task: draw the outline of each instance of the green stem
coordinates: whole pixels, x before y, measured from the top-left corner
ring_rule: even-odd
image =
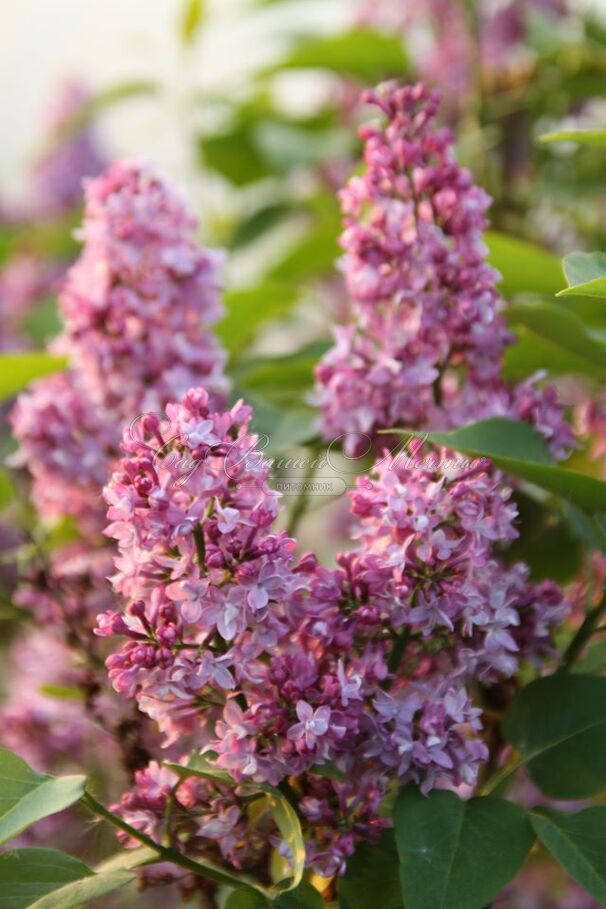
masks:
[[[405,628],[403,632],[395,638],[394,645],[388,660],[388,668],[390,673],[396,673],[402,660],[403,655],[411,636],[409,628]]]
[[[600,620],[606,608],[606,593],[597,605],[591,610],[587,614],[582,624],[579,628],[564,652],[558,672],[564,673],[570,670],[582,652],[593,633],[597,631]]]
[[[178,865],[197,875],[211,879],[219,883],[226,884],[232,887],[239,886],[248,881],[223,872],[213,867],[199,863],[189,858],[173,847],[165,847],[156,842],[146,834],[136,829],[102,805],[88,792],[86,792],[80,801],[92,812],[156,852],[161,859]]]
[[[193,534],[200,571],[202,574],[205,569],[205,547],[204,532],[201,525],[198,524],[194,527]]]

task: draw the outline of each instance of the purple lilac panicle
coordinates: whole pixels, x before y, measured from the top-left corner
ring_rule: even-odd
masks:
[[[539,375],[516,388],[509,388],[501,378],[503,352],[512,339],[501,314],[504,304],[495,288],[498,275],[485,261],[487,251],[483,241],[489,197],[455,161],[451,132],[434,126],[439,96],[420,85],[409,86],[387,83],[362,97],[380,109],[387,125],[367,125],[360,131],[365,144],[366,173],[352,177],[341,195],[345,229],[340,240],[345,252],[341,265],[352,302],[353,322],[336,330],[336,345],[327,353],[318,368],[316,401],[322,410],[321,429],[327,438],[344,437],[349,453],[364,451],[379,431],[397,426],[442,429],[497,415],[530,421],[543,435],[557,457],[563,457],[574,439],[551,388],[543,391],[536,385]]]
[[[198,246],[194,236],[196,224],[177,193],[145,164],[127,161],[114,163],[102,176],[86,183],[83,252],[69,273],[59,300],[65,326],[53,349],[70,357],[71,367],[67,373],[42,380],[18,399],[11,420],[20,448],[12,463],[26,467],[33,479],[32,497],[43,519],[53,522],[65,516],[75,519],[78,531],[96,546],[90,557],[97,562],[98,538],[106,520],[101,490],[118,455],[121,427],[145,411],[159,409],[193,383],[203,382],[217,402],[223,400],[227,385],[223,370],[225,357],[209,329],[221,314],[217,255]],[[41,590],[40,608],[47,613],[49,592],[58,586],[56,577],[48,590]],[[31,591],[24,594],[33,606]],[[98,581],[106,588],[105,576]]]

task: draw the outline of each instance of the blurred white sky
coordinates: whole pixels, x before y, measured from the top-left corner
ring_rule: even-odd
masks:
[[[236,88],[244,78],[248,67],[268,60],[295,24],[330,28],[347,18],[348,0],[302,0],[294,4],[278,4],[256,11],[243,0],[213,0],[209,24],[193,53],[185,58],[179,43],[177,23],[183,0],[1,0],[0,23],[0,112],[2,128],[0,147],[0,188],[6,192],[19,193],[28,158],[35,149],[44,118],[45,105],[62,77],[81,76],[96,90],[127,80],[155,79],[167,88],[162,100],[124,102],[102,118],[112,154],[142,154],[179,177],[186,177],[192,145],[186,141],[188,125],[183,115],[183,98],[195,89]]]

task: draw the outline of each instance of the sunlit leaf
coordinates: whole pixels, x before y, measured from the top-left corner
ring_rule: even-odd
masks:
[[[95,873],[81,861],[54,849],[32,847],[18,849],[0,854],[0,908],[5,909],[70,909],[84,905],[124,886],[134,879],[134,872],[124,869]]]
[[[587,253],[583,252],[574,252],[565,257],[563,262],[565,275],[570,287],[559,291],[558,296],[566,296],[573,295],[606,298],[606,253],[602,252]]]
[[[53,356],[44,352],[24,352],[22,353],[7,353],[0,355],[0,401],[11,397],[20,391],[32,381],[42,377],[65,369],[67,362],[66,358]]]
[[[0,752],[0,843],[7,841],[38,820],[63,810],[79,800],[83,793],[86,778],[80,775],[53,777],[37,773],[30,768],[25,761],[10,751],[2,748]]]
[[[434,444],[477,458],[487,458],[505,472],[518,477],[546,490],[592,514],[606,513],[606,483],[591,476],[555,466],[547,448],[538,432],[530,425],[502,418],[491,418],[451,432],[412,433],[406,430],[390,430],[406,437],[412,435],[425,439]]]
[[[366,29],[356,29],[346,33],[306,40],[295,47],[288,56],[276,65],[276,70],[293,69],[325,69],[355,77],[366,83],[372,83],[390,76],[404,76],[408,69],[408,63],[402,42],[398,37]]]
[[[546,133],[539,137],[539,141],[546,144],[560,142],[573,142],[584,145],[588,145],[606,148],[606,130],[600,129],[581,129],[579,130],[558,130]]]

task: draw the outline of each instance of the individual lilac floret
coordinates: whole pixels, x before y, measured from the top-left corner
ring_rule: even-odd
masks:
[[[506,387],[501,376],[503,352],[512,340],[501,314],[504,304],[495,288],[498,275],[485,261],[487,251],[483,241],[489,197],[454,160],[452,133],[434,126],[439,97],[423,87],[387,83],[362,97],[385,114],[386,125],[363,126],[365,174],[352,177],[340,196],[345,224],[340,243],[345,251],[341,266],[352,302],[353,322],[336,330],[336,343],[317,368],[317,402],[323,410],[321,428],[327,438],[342,437],[348,452],[366,451],[380,430],[396,427],[445,428],[498,414],[533,421],[555,405],[548,390],[548,405],[542,403],[542,391],[527,383],[522,394]],[[560,411],[535,423],[558,456],[571,444],[572,434]]]

